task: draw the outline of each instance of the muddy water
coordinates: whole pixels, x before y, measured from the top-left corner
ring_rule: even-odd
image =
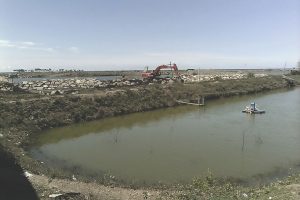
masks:
[[[207,102],[207,106],[201,108],[193,106],[184,106],[117,117],[51,130],[42,134],[30,151],[35,158],[42,160],[49,165],[71,168],[77,167],[87,172],[96,173],[104,172],[112,174],[118,178],[126,181],[130,181],[151,183],[155,182],[172,183],[179,181],[190,181],[193,177],[205,175],[209,169],[214,175],[221,177],[232,177],[248,180],[259,177],[276,177],[283,173],[299,168],[300,164],[300,88],[290,90],[286,90],[263,94],[239,97],[226,98]],[[251,115],[240,112],[244,107],[254,100],[261,108],[266,110],[266,114],[256,115]]]

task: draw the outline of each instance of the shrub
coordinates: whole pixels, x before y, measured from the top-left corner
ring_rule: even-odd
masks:
[[[254,73],[250,72],[247,74],[247,78],[254,78],[255,77]]]

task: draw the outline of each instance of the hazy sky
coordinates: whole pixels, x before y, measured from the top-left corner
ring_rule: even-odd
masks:
[[[0,71],[7,71],[18,68],[48,67],[55,68],[66,67],[90,70],[125,69],[142,69],[147,65],[152,66],[171,62],[175,62],[181,67],[221,68],[266,67],[283,67],[286,61],[288,67],[294,67],[300,56],[300,0],[104,0],[0,0]]]

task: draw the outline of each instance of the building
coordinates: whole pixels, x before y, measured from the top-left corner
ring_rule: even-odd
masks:
[[[20,72],[18,73],[25,72],[27,71],[25,69],[15,69],[12,71],[16,72]]]
[[[37,72],[49,72],[53,70],[50,68],[49,69],[45,68],[46,69],[39,68],[35,68],[34,71]]]

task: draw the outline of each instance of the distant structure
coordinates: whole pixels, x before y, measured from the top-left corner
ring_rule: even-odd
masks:
[[[300,71],[300,61],[298,61],[298,71]]]
[[[19,73],[28,71],[24,69],[15,69],[12,71],[16,72],[20,72]]]
[[[33,70],[34,69],[28,70],[24,69],[20,68],[21,69],[15,69],[12,71],[20,73],[25,72],[50,72],[53,70],[51,68],[47,69],[49,68],[41,69],[43,68],[36,68]]]
[[[70,69],[58,68],[60,69],[56,70],[49,68],[42,68],[38,67],[33,69],[28,69],[22,68],[14,69],[13,71],[18,73],[29,72],[80,72],[85,70]]]
[[[47,69],[35,68],[34,71],[37,72],[49,72],[53,70],[51,68]]]

